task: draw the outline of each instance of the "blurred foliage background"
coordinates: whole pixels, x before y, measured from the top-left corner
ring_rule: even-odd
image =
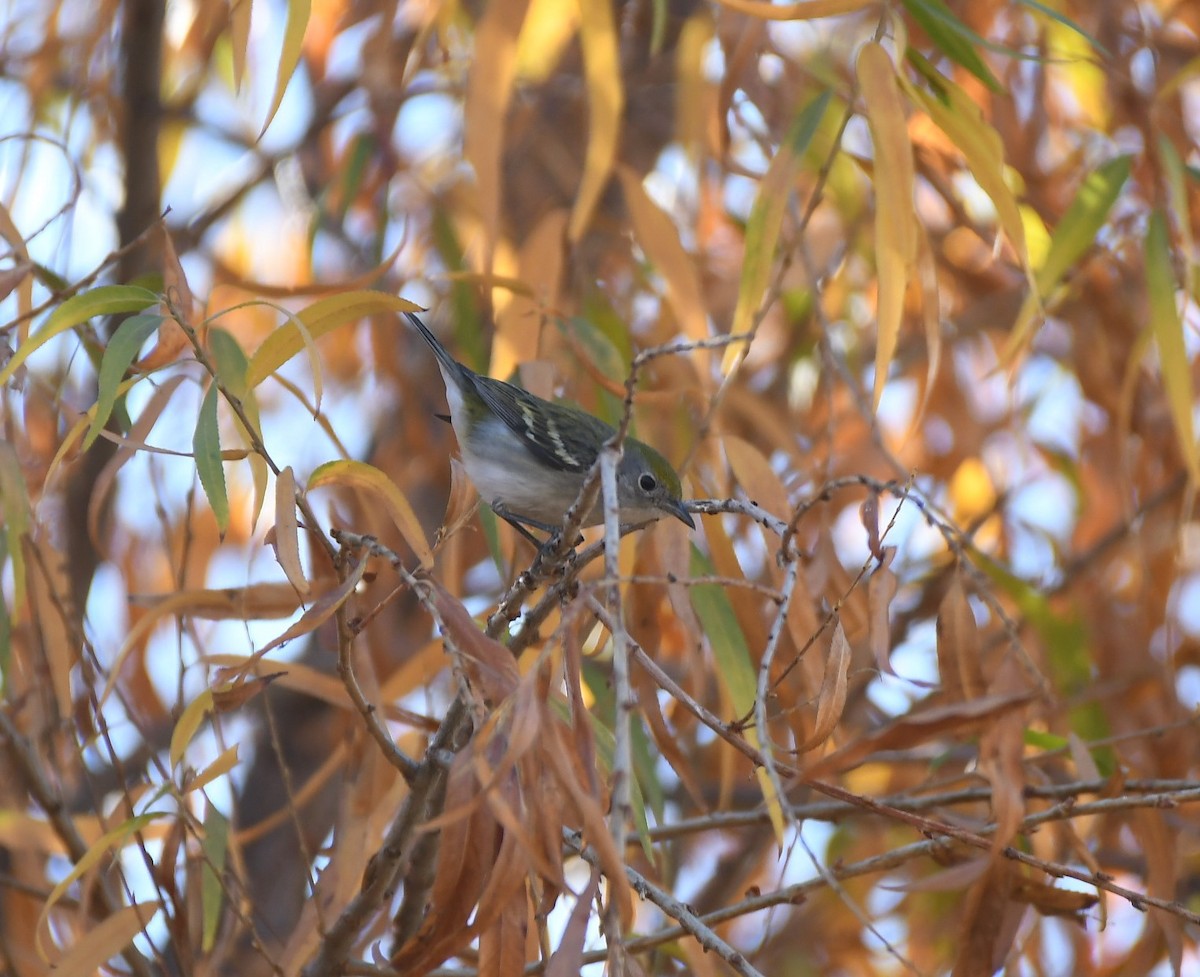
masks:
[[[1195,404],[1200,193],[1200,6],[1184,2],[619,0],[10,1],[0,16],[0,382],[3,595],[0,640],[0,967],[4,973],[456,974],[1083,974],[1194,973],[1200,892],[1196,711],[1200,690]],[[624,539],[606,567],[593,549],[530,576],[535,551],[476,501],[457,464],[440,377],[395,296],[429,309],[427,320],[468,365],[620,422],[630,379],[633,431],[678,464],[701,527],[659,524]]]

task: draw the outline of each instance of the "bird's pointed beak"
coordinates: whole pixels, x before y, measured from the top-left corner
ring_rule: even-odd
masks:
[[[664,505],[664,509],[671,515],[678,519],[693,530],[697,527],[691,514],[684,507],[682,500],[671,500]]]

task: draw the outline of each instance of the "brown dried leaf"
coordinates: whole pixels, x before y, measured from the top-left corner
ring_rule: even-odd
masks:
[[[1091,909],[1100,901],[1095,893],[1064,889],[1045,881],[1021,877],[1018,880],[1012,894],[1013,898],[1031,906],[1044,916],[1069,917],[1083,924],[1082,914]]]
[[[953,977],[991,977],[1002,964],[1011,947],[1025,907],[1011,898],[1017,870],[1013,863],[1003,860],[993,861],[985,875],[968,893],[961,926],[958,953],[952,973]]]
[[[939,607],[937,622],[937,653],[942,688],[953,699],[973,699],[981,696],[985,688],[981,665],[981,649],[975,617],[957,572]]]
[[[441,832],[434,881],[429,894],[429,908],[416,934],[388,960],[397,970],[417,972],[430,961],[440,961],[457,946],[469,941],[467,922],[485,885],[488,869],[495,861],[500,842],[500,829],[489,809],[477,801],[478,784],[469,756],[464,752],[454,757],[447,784],[444,809],[447,815],[439,820]],[[470,813],[467,817],[456,816],[465,811]]]
[[[243,675],[238,675],[230,682],[212,685],[212,705],[214,713],[222,713],[234,711],[266,690],[267,686],[284,673],[277,671],[272,673],[252,678],[248,678]]]
[[[867,580],[868,630],[868,641],[876,666],[885,674],[895,674],[890,662],[891,639],[890,616],[891,603],[898,591],[899,581],[889,565],[895,552],[894,548],[888,547],[884,557],[884,562],[873,571]]]
[[[300,561],[299,542],[299,528],[296,510],[294,470],[289,466],[281,471],[276,479],[275,506],[276,521],[271,539],[276,558],[291,584],[304,600],[310,595],[310,586]]]
[[[879,498],[877,492],[870,492],[864,500],[860,507],[860,518],[864,527],[867,531],[869,552],[878,560],[881,556],[880,548],[879,505]]]
[[[628,928],[633,916],[633,900],[622,854],[616,849],[599,805],[580,781],[566,749],[547,749],[546,754],[558,782],[563,789],[582,826],[584,838],[596,851],[610,887],[610,898],[616,899],[623,926]]]
[[[847,696],[849,667],[851,660],[851,649],[839,620],[835,626],[818,701],[817,716],[813,732],[798,749],[797,753],[804,753],[824,743],[832,733],[843,713]]]
[[[999,859],[1001,850],[1010,843],[1018,830],[1025,814],[1024,732],[1025,726],[1023,711],[1013,710],[995,717],[985,730],[980,741],[978,769],[992,786],[992,812],[996,825],[991,852],[994,859]],[[1014,658],[1009,657],[991,686],[992,698],[999,696],[1019,696],[1024,693],[1025,683]]]
[[[857,766],[874,753],[883,750],[903,750],[951,733],[964,737],[982,723],[997,719],[1023,707],[1035,697],[1030,691],[1008,695],[993,695],[966,702],[931,708],[910,714],[887,725],[880,730],[858,740],[816,763],[805,775],[812,778],[820,778],[836,772],[843,772]]]
[[[1166,811],[1140,809],[1134,812],[1132,828],[1146,860],[1147,895],[1170,901],[1177,898],[1182,854],[1178,841],[1178,831],[1167,822]],[[1165,913],[1153,913],[1153,917],[1166,943],[1175,974],[1181,974],[1184,932],[1182,922],[1178,916]]]
[[[524,892],[520,891],[517,898],[511,899],[505,906],[499,918],[490,926],[482,930],[480,935],[478,977],[505,977],[522,973],[526,962],[526,943],[528,928],[528,912]]]
[[[296,623],[255,653],[254,657],[260,657],[285,643],[315,630],[332,616],[354,593],[364,574],[368,561],[365,556],[356,561],[351,567],[344,580],[336,587],[317,598]]]
[[[161,256],[163,268],[163,292],[173,313],[181,316],[181,323],[186,326],[192,326],[195,321],[195,299],[178,256],[171,236],[164,223],[159,223],[156,233],[161,250]],[[181,332],[177,329],[173,332],[183,339]],[[154,353],[153,349],[147,358],[153,358]],[[162,341],[160,332],[160,346]]]
[[[503,702],[517,690],[520,676],[512,653],[497,641],[484,634],[463,604],[435,580],[430,580],[430,593],[440,615],[448,637],[471,669],[470,680],[480,688],[493,705]]]

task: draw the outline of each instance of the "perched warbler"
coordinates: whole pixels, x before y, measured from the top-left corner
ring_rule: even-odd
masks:
[[[452,425],[457,436],[467,476],[496,513],[529,535],[523,525],[554,533],[562,524],[566,511],[576,500],[603,445],[615,434],[615,428],[579,409],[544,400],[508,383],[480,375],[455,360],[416,314],[404,313],[433,350],[444,381]],[[667,460],[653,448],[627,436],[616,477],[620,522],[631,525],[671,515],[694,529],[694,520],[682,505],[680,479]],[[601,496],[583,518],[582,526],[598,525],[604,519]]]

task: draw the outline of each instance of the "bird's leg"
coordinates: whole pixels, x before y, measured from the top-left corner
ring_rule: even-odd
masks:
[[[554,528],[522,516],[518,516],[510,511],[504,504],[498,501],[494,501],[489,504],[494,513],[515,529],[535,547],[540,550],[544,546],[544,542],[532,534],[527,527],[532,527],[553,534]]]
[[[530,542],[539,551],[533,565],[536,566],[546,559],[557,547],[561,538],[562,526],[549,524],[514,513],[501,502],[493,500],[490,504],[494,513],[508,523]],[[545,532],[549,534],[546,540],[540,540],[530,532],[528,526]],[[578,535],[569,556],[573,559],[575,546],[583,540],[582,535]]]

